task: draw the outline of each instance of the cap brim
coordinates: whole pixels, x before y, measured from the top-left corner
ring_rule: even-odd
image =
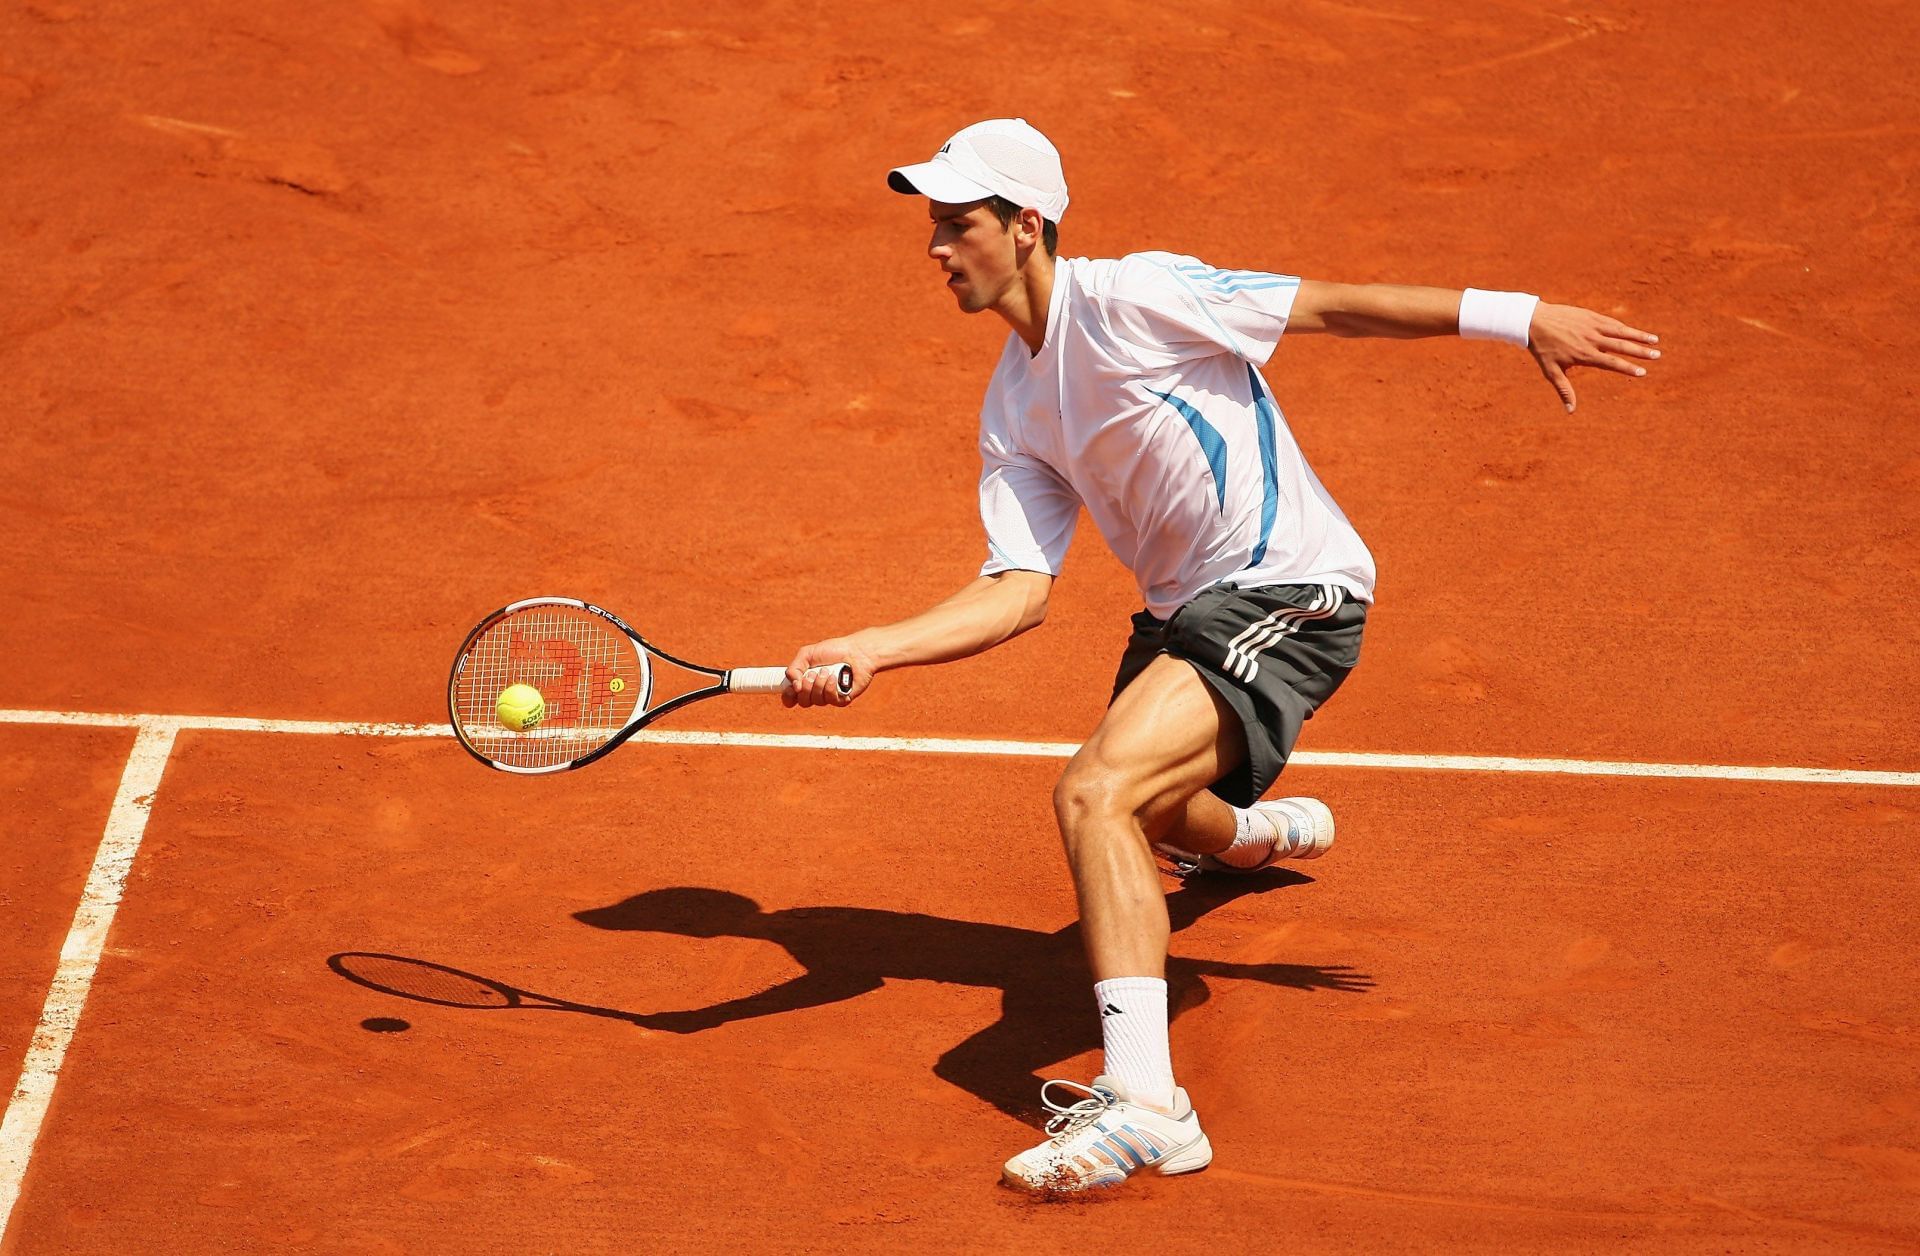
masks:
[[[951,166],[938,161],[892,169],[888,177],[888,186],[898,193],[923,195],[935,201],[952,204],[964,204],[989,198],[997,194],[961,175]]]

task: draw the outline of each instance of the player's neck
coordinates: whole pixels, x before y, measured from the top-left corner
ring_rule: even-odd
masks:
[[[994,308],[999,315],[1026,344],[1031,355],[1037,355],[1045,341],[1054,280],[1054,258],[1036,248],[1013,284]]]

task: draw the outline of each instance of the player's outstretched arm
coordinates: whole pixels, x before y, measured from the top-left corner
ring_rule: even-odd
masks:
[[[801,649],[787,670],[788,685],[781,698],[787,706],[846,705],[862,694],[878,672],[894,668],[950,661],[982,652],[1038,625],[1045,617],[1053,577],[1044,573],[1014,570],[977,578],[932,608],[903,621],[817,642]],[[843,661],[853,668],[854,684],[842,695],[828,672],[810,673],[810,668]]]
[[[811,971],[762,991],[704,1008],[636,1015],[635,1022],[646,1028],[673,1033],[690,1034],[740,1020],[807,1009],[844,1001],[881,988],[885,983],[868,972],[832,972]]]
[[[1414,338],[1457,334],[1471,338],[1500,340],[1527,347],[1569,413],[1575,408],[1575,394],[1567,372],[1575,366],[1596,367],[1635,377],[1647,374],[1643,362],[1659,359],[1658,337],[1591,309],[1543,302],[1527,294],[1381,284],[1356,285],[1303,280],[1287,320],[1288,333],[1322,333],[1353,337]]]

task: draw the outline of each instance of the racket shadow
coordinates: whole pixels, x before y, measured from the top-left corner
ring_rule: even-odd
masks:
[[[1100,1046],[1099,1028],[1087,1001],[1092,983],[1077,923],[1052,932],[871,908],[828,906],[765,911],[743,894],[689,885],[648,891],[604,907],[574,913],[576,919],[594,928],[706,938],[735,937],[769,940],[783,948],[805,972],[768,990],[701,1008],[647,1014],[637,1020],[650,1029],[692,1034],[744,1019],[782,1014],[850,999],[881,988],[887,980],[912,980],[995,989],[1001,993],[1000,1016],[943,1053],[934,1066],[935,1074],[1012,1117],[1035,1117],[1041,1076],[1032,1069]],[[1373,979],[1343,966],[1238,963],[1171,956],[1168,962],[1171,1013],[1175,1018],[1208,1001],[1208,980],[1244,980],[1288,989],[1365,993]],[[1276,870],[1257,877],[1193,878],[1167,896],[1171,925],[1177,933],[1228,902],[1312,882],[1292,870]]]
[[[340,977],[381,994],[423,1004],[467,1010],[550,1010],[571,1012],[641,1024],[644,1018],[639,1014],[542,995],[503,982],[432,961],[385,953],[349,951],[330,956],[326,964]]]

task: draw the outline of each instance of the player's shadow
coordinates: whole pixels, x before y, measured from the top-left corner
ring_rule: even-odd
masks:
[[[647,1028],[692,1034],[739,1020],[822,1006],[879,989],[888,980],[923,980],[1000,990],[1001,1017],[942,1054],[935,1073],[1012,1116],[1032,1117],[1041,1079],[1031,1068],[1079,1054],[1101,1044],[1078,922],[1050,933],[1002,925],[859,907],[806,907],[767,911],[743,895],[713,888],[677,887],[646,891],[609,906],[576,912],[575,918],[595,928],[708,938],[733,937],[769,940],[783,948],[806,971],[764,991],[701,1008],[633,1016]],[[1247,964],[1173,956],[1167,962],[1171,1012],[1176,1017],[1208,1000],[1207,978],[1248,980],[1295,989],[1360,993],[1372,988],[1372,979],[1342,966]],[[1250,877],[1193,878],[1167,896],[1172,928],[1177,932],[1228,901],[1311,881],[1286,869]]]

